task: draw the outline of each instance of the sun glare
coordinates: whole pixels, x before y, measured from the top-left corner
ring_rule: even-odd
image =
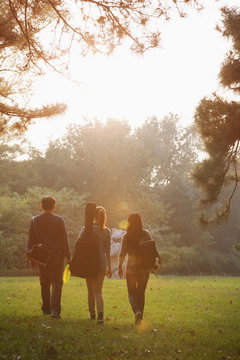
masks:
[[[162,48],[151,51],[140,57],[132,56],[123,47],[114,55],[110,57],[97,55],[93,56],[80,57],[74,52],[71,62],[71,69],[72,77],[80,84],[72,83],[54,74],[50,74],[38,84],[37,92],[37,98],[40,103],[64,102],[68,104],[68,111],[57,119],[52,121],[47,120],[39,122],[30,128],[28,135],[33,144],[43,149],[49,140],[63,135],[67,125],[72,122],[79,123],[83,122],[83,117],[94,118],[104,121],[108,118],[126,119],[133,126],[139,125],[147,118],[154,115],[162,117],[170,112],[181,115],[183,124],[188,124],[192,122],[195,107],[203,96],[211,94],[217,87],[217,75],[228,46],[219,33],[215,29],[220,14],[217,10],[217,5],[212,3],[207,6],[205,10],[199,13],[194,12],[186,19],[176,19],[166,25],[163,34]]]

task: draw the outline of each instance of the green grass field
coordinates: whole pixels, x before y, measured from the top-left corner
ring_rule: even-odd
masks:
[[[88,319],[86,288],[84,280],[73,277],[63,288],[62,305],[62,320],[55,320],[41,315],[40,286],[37,277],[4,278],[0,278],[0,359],[24,360],[31,359],[102,359],[106,360],[135,359],[185,360],[190,359],[208,360],[240,359],[240,279],[227,277],[163,277],[150,279],[146,293],[146,301],[144,322],[141,328],[137,329],[133,326],[134,319],[128,300],[125,280],[105,280],[103,290],[105,302],[105,322],[103,327]]]

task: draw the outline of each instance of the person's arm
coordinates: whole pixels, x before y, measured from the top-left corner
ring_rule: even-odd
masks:
[[[33,219],[32,217],[29,228],[29,233],[27,245],[27,250],[30,251],[32,249],[33,245],[37,244],[37,240],[35,231],[34,230],[34,226]],[[35,268],[37,264],[32,260],[29,260],[29,267],[31,268]]]
[[[162,260],[160,255],[156,247],[156,257],[159,261],[159,262],[162,266]]]
[[[122,265],[124,260],[127,253],[126,238],[125,234],[122,238],[121,243],[121,247],[119,255],[118,272],[118,276],[121,278],[123,276]]]
[[[108,271],[107,269],[107,274],[108,278],[111,278],[112,277],[111,262],[111,258],[110,254],[111,248],[111,235],[109,229],[105,230],[107,231],[106,246],[106,253],[107,265]]]
[[[29,252],[32,248],[34,244],[37,244],[36,233],[35,235],[34,226],[33,219],[32,217],[29,228],[29,233],[27,247],[27,248]]]

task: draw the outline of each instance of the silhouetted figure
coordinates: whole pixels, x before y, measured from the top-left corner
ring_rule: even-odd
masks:
[[[94,218],[93,231],[97,231],[99,238],[99,270],[98,274],[94,277],[86,278],[86,282],[88,291],[88,299],[89,315],[90,319],[95,319],[96,315],[95,310],[95,305],[97,309],[98,319],[98,323],[103,324],[104,303],[102,293],[102,288],[105,275],[107,274],[108,278],[111,278],[112,275],[111,266],[110,250],[111,236],[110,229],[105,226],[106,218],[106,212],[104,208],[100,206],[97,206]]]
[[[143,316],[145,300],[145,292],[148,280],[149,280],[149,270],[144,269],[141,265],[140,248],[140,244],[147,241],[152,240],[150,233],[142,228],[142,223],[140,215],[136,213],[134,213],[129,216],[128,221],[128,226],[126,234],[122,237],[121,248],[119,255],[118,276],[122,277],[123,273],[122,269],[122,265],[126,255],[128,255],[128,258],[126,272],[126,277],[128,292],[129,300],[133,311],[135,315],[135,323],[136,325],[140,324]],[[155,255],[159,260],[161,264],[161,258],[157,250]]]
[[[68,263],[70,260],[70,256],[69,247],[65,225],[63,218],[53,213],[56,205],[56,200],[50,196],[42,198],[41,203],[42,213],[32,218],[30,223],[28,245],[28,250],[31,250],[34,244],[41,244],[51,252],[50,259],[47,266],[39,265],[39,276],[41,288],[42,304],[42,311],[44,315],[51,314],[51,317],[58,319],[60,318],[61,308],[61,299],[63,280],[64,259],[67,258]],[[35,264],[32,260],[30,266],[34,268]]]

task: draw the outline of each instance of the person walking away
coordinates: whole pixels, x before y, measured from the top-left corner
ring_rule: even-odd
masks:
[[[146,288],[149,278],[149,271],[141,267],[141,261],[139,249],[139,245],[143,242],[147,241],[152,240],[150,233],[142,227],[142,221],[140,216],[137,212],[129,215],[128,222],[128,226],[127,230],[122,239],[121,243],[121,247],[119,255],[118,274],[121,279],[123,273],[122,269],[122,265],[126,255],[128,255],[128,258],[126,270],[126,277],[129,301],[133,311],[135,315],[135,324],[138,325],[140,324],[143,317],[144,308],[145,302],[145,292]],[[156,256],[161,264],[161,258],[156,248]]]
[[[41,289],[42,305],[42,311],[44,315],[50,314],[52,318],[60,319],[61,309],[61,300],[63,280],[64,259],[66,258],[68,263],[70,262],[70,253],[66,230],[65,223],[62,217],[55,214],[53,212],[56,206],[56,200],[51,196],[46,196],[41,201],[42,213],[32,218],[29,229],[29,237],[27,246],[29,251],[36,244],[41,244],[50,251],[51,255],[48,264],[45,266],[39,264],[39,276]],[[36,265],[32,260],[29,265],[33,267]]]
[[[102,288],[104,280],[105,275],[107,274],[108,278],[112,277],[110,252],[111,234],[109,228],[105,226],[106,220],[106,211],[102,206],[97,206],[95,214],[93,227],[93,231],[97,231],[99,236],[99,271],[96,277],[92,277],[86,278],[86,281],[88,293],[88,298],[89,318],[93,320],[96,318],[95,306],[96,307],[98,316],[97,320],[99,324],[103,324],[104,320],[103,316],[104,312],[104,302],[102,294]]]

